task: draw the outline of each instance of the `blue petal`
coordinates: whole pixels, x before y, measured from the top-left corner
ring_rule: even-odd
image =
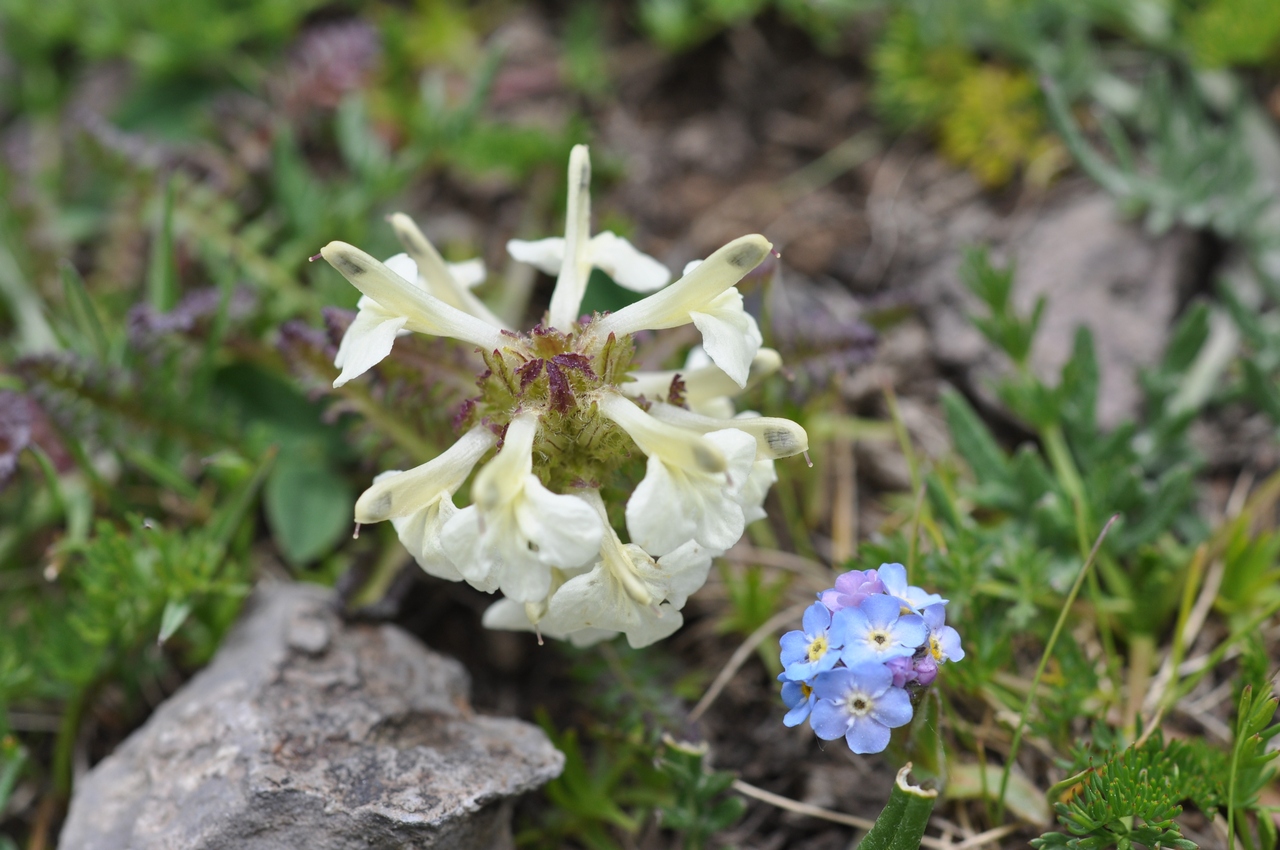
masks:
[[[925,622],[931,632],[940,629],[945,623],[945,606],[940,604],[930,605],[923,610],[923,617]]]
[[[793,707],[783,718],[784,725],[788,727],[794,727],[800,724],[809,717],[812,710],[815,704],[815,699],[811,696],[810,698]]]
[[[926,642],[929,633],[922,618],[917,615],[907,615],[898,620],[890,630],[894,640],[905,646],[916,648],[922,645]]]
[[[829,636],[832,645],[837,647],[846,645],[858,635],[867,632],[870,628],[870,624],[865,613],[858,607],[847,607],[838,611],[833,615]]]
[[[910,722],[913,712],[909,695],[904,689],[896,688],[890,688],[884,693],[878,696],[869,716],[873,717],[888,728],[896,728]]]
[[[853,752],[859,754],[869,754],[882,752],[888,745],[890,738],[890,729],[867,715],[856,719],[851,727],[847,730],[846,738],[848,745]]]
[[[810,724],[817,736],[825,740],[833,740],[844,736],[849,729],[850,719],[841,706],[830,700],[818,699],[815,703],[810,716]]]
[[[867,598],[860,606],[870,624],[875,627],[885,627],[898,619],[902,607],[897,598],[877,594]]]
[[[965,655],[958,632],[950,626],[944,626],[940,631],[938,638],[939,644],[948,661],[961,661]]]
[[[800,682],[786,681],[781,690],[781,697],[784,703],[789,709],[793,709],[800,703],[808,701],[803,692]]]
[[[892,671],[882,663],[875,662],[852,665],[848,668],[851,680],[861,690],[874,697],[878,696],[891,687],[893,678]]]
[[[815,693],[820,700],[842,700],[851,688],[857,686],[857,680],[854,673],[850,670],[845,668],[839,668],[826,671],[814,677],[812,684]]]
[[[828,608],[819,601],[810,606],[803,615],[802,626],[805,633],[809,635],[815,635],[829,628],[831,621],[831,614]]]
[[[806,657],[809,642],[804,633],[798,630],[794,630],[784,634],[780,640],[781,654],[780,659],[784,667],[788,666]]]
[[[905,597],[908,585],[905,567],[897,562],[889,564],[882,564],[877,571],[878,575],[890,595],[900,597]]]

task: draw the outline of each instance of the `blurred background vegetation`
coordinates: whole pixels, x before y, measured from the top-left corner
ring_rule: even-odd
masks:
[[[911,729],[896,754],[949,781],[950,816],[972,832],[1030,822],[1004,839],[1013,847],[1051,827],[1043,791],[1096,758],[1111,758],[1167,716],[1202,738],[1202,761],[1232,746],[1233,705],[1274,674],[1280,577],[1275,438],[1280,422],[1280,4],[1270,0],[678,0],[561,4],[289,0],[0,0],[0,846],[50,847],[78,772],[105,754],[212,655],[254,582],[268,576],[338,585],[351,610],[398,619],[475,670],[480,706],[538,718],[570,758],[566,772],[521,819],[526,846],[651,846],[676,830],[690,847],[718,840],[749,846],[844,846],[848,832],[724,802],[731,777],[705,781],[701,758],[660,744],[663,730],[709,738],[718,764],[791,797],[805,794],[803,760],[820,751],[781,728],[771,636],[793,624],[776,616],[830,585],[834,570],[898,560],[949,599],[970,656],[938,679],[942,738]],[[877,355],[876,339],[916,308],[884,291],[861,291],[857,320],[774,315],[770,272],[748,297],[794,374],[757,389],[747,405],[807,426],[822,473],[782,465],[770,515],[721,566],[681,638],[647,651],[546,649],[524,675],[510,661],[514,636],[473,637],[484,598],[415,577],[389,528],[349,539],[352,502],[375,471],[427,459],[451,440],[451,416],[472,382],[468,354],[436,340],[407,340],[373,378],[331,390],[333,349],[358,294],[311,254],[338,238],[385,257],[397,250],[384,216],[401,209],[418,217],[449,259],[484,256],[491,270],[481,296],[522,325],[544,307],[548,282],[503,261],[505,239],[557,233],[568,148],[595,145],[600,220],[678,266],[740,232],[767,228],[780,207],[826,184],[862,203],[871,180],[859,169],[896,145],[939,154],[998,205],[1018,205],[1084,174],[1154,236],[1177,228],[1198,233],[1208,258],[1161,361],[1143,375],[1141,412],[1113,429],[1097,424],[1100,363],[1087,330],[1058,377],[1038,376],[1028,361],[1040,314],[1014,308],[1015,270],[975,252],[958,271],[979,307],[973,321],[1008,367],[996,388],[999,412],[936,384],[886,387],[872,406],[847,405],[840,383]],[[761,46],[851,87],[848,113],[767,129],[752,117],[717,122],[709,153],[689,155],[688,121],[777,96],[734,78]],[[1240,834],[1273,848],[1271,774],[1232,765],[1213,789],[1169,793],[1200,808],[1188,834],[1211,835],[1218,810],[1248,811]],[[1190,436],[1226,411],[1266,422],[1256,456],[1210,467]],[[682,190],[661,194],[629,169],[641,125],[660,157],[682,157]],[[870,486],[851,466],[858,444],[902,458],[905,487]],[[739,645],[748,665],[695,729],[688,711]],[[919,400],[944,426],[946,449],[926,451],[898,408],[898,396]],[[785,139],[786,158],[770,165],[733,158],[733,131]],[[1119,513],[1062,634],[1051,629],[1095,537]],[[706,173],[724,196],[749,181],[769,190],[734,212],[695,197]],[[617,308],[626,293],[596,275],[590,308]],[[1124,810],[1095,830],[1103,846],[1124,830]],[[859,527],[858,493],[877,507],[875,527]],[[1227,509],[1210,511],[1207,492],[1225,480]],[[683,351],[654,351],[653,365],[677,366]],[[1232,776],[1252,793],[1227,799]]]

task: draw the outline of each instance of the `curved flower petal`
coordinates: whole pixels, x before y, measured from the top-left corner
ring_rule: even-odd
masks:
[[[695,347],[691,352],[685,369],[652,372],[638,371],[630,374],[630,382],[620,385],[619,389],[629,397],[644,396],[649,399],[666,398],[673,382],[678,376],[684,385],[685,400],[691,410],[709,417],[725,419],[732,417],[734,408],[729,398],[754,387],[764,378],[779,371],[782,364],[781,356],[774,349],[760,348],[753,358],[745,387],[741,387],[721,369],[713,364],[700,347]],[[696,363],[700,358],[705,358],[705,363]]]
[[[532,447],[539,425],[535,413],[522,413],[513,418],[507,429],[504,443],[497,456],[478,472],[472,488],[473,506],[458,512],[442,529],[443,548],[469,583],[495,581],[505,596],[525,604],[544,601],[552,587],[551,568],[572,569],[587,563],[598,550],[603,530],[597,514],[588,504],[576,496],[556,494],[546,489],[532,472]]]
[[[407,328],[413,331],[458,339],[488,350],[502,348],[505,340],[498,328],[447,304],[391,271],[384,264],[357,248],[342,242],[331,242],[321,250],[321,255],[358,289],[389,313],[408,318]]]
[[[399,240],[414,264],[427,292],[450,306],[477,318],[494,327],[505,328],[504,323],[495,315],[470,291],[470,287],[484,279],[484,262],[477,259],[464,264],[451,265],[446,263],[432,244],[410,218],[402,213],[395,213],[389,219]],[[463,283],[454,273],[455,269],[461,269],[472,279],[472,283]],[[402,274],[407,280],[416,281],[416,277],[408,277]]]
[[[741,431],[726,429],[704,437],[725,459],[725,473],[702,472],[692,467],[670,462],[660,454],[650,454],[645,477],[632,493],[626,508],[627,527],[633,541],[651,553],[662,555],[673,551],[690,539],[715,552],[725,551],[738,541],[745,527],[745,514],[736,497],[748,480],[754,459],[755,439]]]
[[[647,412],[656,419],[691,430],[706,433],[729,427],[751,434],[757,441],[756,460],[769,460],[793,456],[808,450],[808,438],[805,429],[795,422],[781,418],[743,415],[729,421],[701,415],[673,405],[662,403],[653,403]]]
[[[763,236],[749,235],[732,241],[715,252],[689,273],[673,284],[600,320],[597,326],[602,336],[631,334],[644,329],[660,329],[684,325],[692,321],[690,313],[706,311],[711,303],[764,260],[773,246]]]
[[[467,289],[472,289],[485,281],[487,277],[487,271],[483,258],[478,257],[456,263],[448,262],[446,266],[451,276],[458,284]]]
[[[506,247],[509,254],[515,260],[528,264],[549,275],[557,275],[563,263],[565,248],[565,241],[563,237],[552,237],[533,241],[513,239],[508,241]]]
[[[597,397],[600,412],[627,432],[645,454],[661,456],[665,461],[684,469],[706,472],[723,472],[726,468],[725,458],[704,436],[695,432],[664,423],[650,416],[628,399],[618,393],[606,392]]]
[[[554,621],[544,617],[535,625],[528,617],[525,606],[512,600],[503,598],[493,603],[485,612],[482,618],[482,625],[489,629],[500,630],[536,632],[555,639],[567,640],[575,646],[582,648],[616,637],[619,632],[592,628],[586,628],[568,632],[558,627]]]
[[[718,366],[740,387],[745,387],[753,360],[764,339],[755,320],[744,308],[742,295],[734,286],[706,304],[704,309],[689,312],[690,319],[702,335],[704,348],[714,363]]]
[[[407,516],[439,500],[442,495],[452,495],[463,483],[475,465],[496,442],[496,437],[485,427],[477,426],[466,433],[448,449],[434,459],[411,470],[381,473],[358,499],[355,508],[356,523],[367,524]]]
[[[734,499],[742,506],[744,513],[744,521],[748,525],[768,516],[762,505],[770,488],[777,480],[774,462],[768,459],[755,461],[747,481]]]
[[[430,575],[451,581],[462,581],[464,577],[444,551],[440,541],[440,532],[444,525],[458,511],[450,496],[446,496],[407,516],[393,517],[391,521],[402,544],[424,571]]]
[[[589,256],[591,265],[607,273],[618,285],[635,292],[652,292],[665,286],[672,279],[669,270],[659,261],[635,248],[628,240],[609,231],[604,231],[591,238],[589,246]]]
[[[342,371],[332,384],[336,388],[363,374],[390,354],[397,335],[407,324],[407,318],[391,314],[382,309],[375,303],[363,303],[353,321],[346,331],[339,345],[333,365]]]
[[[590,193],[591,168],[587,146],[577,144],[571,151],[568,172],[568,193],[564,247],[564,256],[548,310],[550,326],[567,332],[575,325],[590,274],[591,264],[589,253]]]

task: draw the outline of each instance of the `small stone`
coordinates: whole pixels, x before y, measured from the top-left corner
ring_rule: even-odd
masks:
[[[391,625],[344,624],[335,612],[330,592],[314,586],[279,585],[261,588],[211,664],[158,709],[149,721],[78,783],[59,845],[62,850],[146,850],[181,847],[190,850],[336,850],[350,848],[485,850],[511,847],[511,799],[556,777],[563,768],[563,757],[538,728],[518,720],[475,715],[468,704],[469,679],[460,664],[428,650],[410,635]]]

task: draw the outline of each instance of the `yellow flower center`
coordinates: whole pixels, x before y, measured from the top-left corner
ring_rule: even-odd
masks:
[[[942,662],[944,653],[937,638],[931,635],[929,639],[929,650],[933,658],[937,661]]]
[[[827,652],[829,645],[828,638],[824,635],[819,635],[813,639],[809,646],[807,655],[809,662],[815,662],[822,658]]]
[[[806,683],[800,683],[802,697],[806,700],[809,698],[813,690],[811,686]]]
[[[855,691],[846,698],[846,706],[849,714],[856,716],[864,716],[871,710],[873,703],[864,693]]]
[[[892,643],[891,636],[887,631],[881,630],[874,630],[868,633],[867,641],[875,651],[882,651],[888,648]]]

